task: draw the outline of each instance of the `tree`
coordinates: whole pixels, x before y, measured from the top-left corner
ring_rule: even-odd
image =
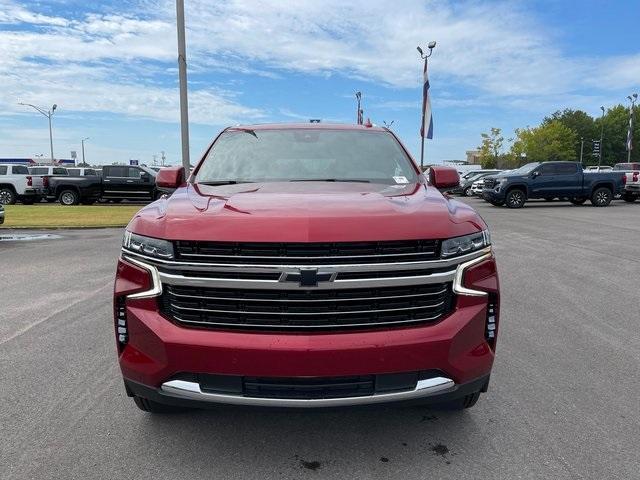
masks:
[[[534,128],[516,129],[516,137],[511,149],[511,153],[514,158],[520,157],[522,153],[526,153],[526,158],[528,162],[560,161],[575,161],[577,157],[575,147],[577,136],[576,132],[571,129],[558,120],[549,120]]]
[[[483,169],[490,169],[497,168],[499,159],[501,157],[504,138],[501,134],[501,128],[491,128],[490,134],[484,133],[481,134],[482,142],[478,148],[480,152],[480,160]]]
[[[626,162],[627,156],[626,143],[629,119],[629,108],[622,105],[618,105],[607,110],[604,119],[600,119],[596,120],[596,124],[599,138],[601,125],[604,125],[603,151],[603,158],[602,163],[605,165],[611,165],[621,162]],[[632,151],[632,160],[640,158],[640,152],[637,151],[640,146],[640,127],[638,124],[640,120],[639,115],[640,112],[636,111],[636,124],[634,127],[634,148]]]
[[[580,155],[581,144],[580,139],[583,138],[585,142],[584,157],[585,164],[594,163],[591,154],[591,140],[599,139],[600,132],[593,118],[584,111],[579,110],[566,109],[562,111],[557,111],[543,120],[542,124],[548,124],[554,121],[558,121],[575,132],[577,136],[575,147],[576,158],[579,159]]]

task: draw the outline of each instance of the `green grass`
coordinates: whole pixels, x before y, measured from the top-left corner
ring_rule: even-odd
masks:
[[[112,206],[103,205],[97,206],[78,206],[46,205],[5,205],[5,222],[0,228],[58,228],[113,227],[122,227],[127,225],[130,220],[141,207],[140,205]]]

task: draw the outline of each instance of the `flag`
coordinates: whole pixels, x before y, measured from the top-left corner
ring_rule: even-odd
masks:
[[[420,133],[423,138],[433,139],[433,122],[429,92],[430,85],[428,77],[427,66],[428,62],[425,60],[423,76],[424,78],[423,91],[422,116],[422,120]]]
[[[627,146],[627,151],[629,152],[631,151],[633,147],[632,143],[633,131],[633,113],[631,109],[630,110],[629,125],[628,130],[626,146]]]

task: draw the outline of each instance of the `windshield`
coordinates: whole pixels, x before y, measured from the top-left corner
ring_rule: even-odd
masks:
[[[412,183],[417,181],[417,174],[405,152],[390,133],[376,131],[364,132],[360,131],[336,130],[291,129],[287,130],[228,130],[219,137],[203,162],[197,174],[196,181],[200,183],[302,181],[356,181],[389,184]]]
[[[522,175],[527,174],[531,172],[540,165],[540,162],[531,162],[533,163],[529,163],[522,166],[517,169],[511,171],[510,173],[515,174]]]

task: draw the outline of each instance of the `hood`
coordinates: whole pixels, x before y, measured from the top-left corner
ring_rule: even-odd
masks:
[[[474,210],[465,204],[443,196],[438,190],[420,183],[401,185],[388,185],[356,183],[310,182],[275,182],[217,186],[192,184],[179,188],[168,198],[163,198],[144,207],[130,222],[128,230],[144,235],[173,240],[192,240],[266,242],[312,242],[373,241],[445,238],[473,233],[487,227]]]

